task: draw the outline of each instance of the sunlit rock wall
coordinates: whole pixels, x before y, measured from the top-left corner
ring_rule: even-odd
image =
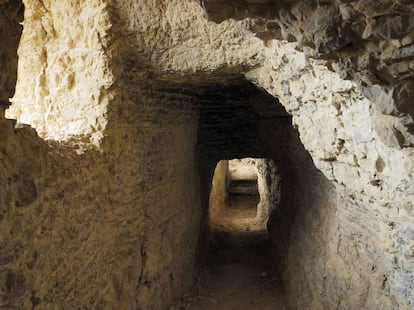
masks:
[[[262,46],[262,42],[246,29],[247,22],[226,21],[218,25],[207,20],[205,12],[198,1],[188,0],[174,0],[170,1],[160,0],[140,1],[127,0],[123,1],[115,1],[115,6],[124,31],[118,34],[118,41],[120,45],[129,47],[125,52],[125,56],[131,66],[135,66],[141,68],[145,67],[151,72],[166,75],[171,72],[174,76],[174,80],[179,81],[181,74],[201,73],[205,72],[210,73],[217,70],[222,71],[222,79],[231,73],[240,74],[240,70],[258,64],[261,60],[258,51]],[[209,80],[213,82],[219,81],[221,75],[215,75],[213,79],[204,73],[201,77],[194,76],[192,82]]]
[[[338,73],[342,78],[354,80],[363,89],[363,94],[375,104],[376,112],[387,116],[379,116],[377,131],[390,136],[397,136],[397,141],[390,141],[381,137],[383,143],[396,147],[413,146],[413,121],[414,113],[411,101],[414,75],[412,58],[413,54],[414,5],[409,1],[384,0],[380,1],[363,0],[355,1],[318,1],[314,0],[296,1],[278,1],[274,0],[266,1],[203,0],[202,2],[210,19],[219,22],[229,19],[257,18],[250,25],[253,32],[267,43],[274,39],[295,42],[298,50],[304,51],[307,55],[330,60],[329,67]]]
[[[41,137],[65,142],[74,136],[81,136],[83,143],[91,143],[97,146],[102,138],[107,121],[105,114],[110,97],[107,91],[113,82],[113,74],[108,64],[111,54],[109,48],[111,22],[106,1],[38,1],[26,0],[25,5],[24,28],[18,53],[19,57],[18,80],[12,107],[7,112],[7,117],[16,119],[20,122],[33,125]]]
[[[209,217],[210,221],[214,221],[219,215],[221,209],[225,208],[227,204],[227,200],[228,192],[227,194],[228,176],[229,164],[227,160],[223,160],[218,162],[214,170],[214,174],[211,183],[211,189],[209,197]]]
[[[291,304],[301,307],[350,307],[387,308],[392,307],[411,308],[414,301],[413,290],[413,236],[410,228],[414,221],[412,212],[414,199],[413,174],[414,163],[412,121],[412,53],[413,4],[405,1],[225,1],[203,0],[210,19],[220,22],[229,18],[238,19],[252,17],[259,18],[250,24],[251,28],[266,44],[263,66],[247,73],[247,78],[277,97],[293,116],[294,125],[298,127],[303,144],[310,153],[316,166],[335,186],[335,194],[329,190],[329,182],[320,178],[301,187],[306,194],[315,184],[321,183],[321,196],[309,195],[309,201],[320,201],[322,216],[312,219],[312,208],[301,209],[302,215],[296,215],[297,222],[312,228],[313,243],[321,245],[321,259],[317,258],[318,252],[309,248],[309,240],[289,238],[283,247],[289,257],[312,256],[319,261],[315,271],[301,272],[292,265],[284,274],[292,295]],[[298,225],[292,233],[307,231]],[[273,235],[274,241],[278,242],[279,235]],[[326,239],[319,231],[325,231]],[[322,285],[315,288],[314,282]],[[298,201],[299,206],[306,203]]]
[[[229,161],[229,177],[230,179],[247,180],[255,180],[259,177],[257,175],[256,164],[255,159],[251,158],[244,158],[240,159],[234,159]]]
[[[374,128],[375,116],[373,103],[364,97],[356,83],[342,80],[339,75],[328,70],[327,63],[310,58],[294,49],[292,44],[273,42],[273,50],[269,50],[269,56],[263,67],[249,72],[247,77],[264,87],[272,94],[278,97],[292,115],[294,124],[298,127],[303,144],[310,153],[316,166],[335,184],[338,193],[336,213],[329,229],[331,234],[329,254],[326,263],[326,287],[329,294],[322,294],[309,284],[309,289],[314,291],[310,303],[324,301],[326,306],[330,307],[337,304],[358,304],[367,307],[389,307],[398,304],[408,308],[413,301],[412,289],[413,279],[412,238],[410,228],[413,222],[412,218],[414,154],[411,147],[400,149],[384,144]],[[307,278],[308,283],[312,283],[311,278]]]
[[[285,278],[290,289],[292,306],[307,307],[348,307],[387,308],[392,307],[411,308],[414,301],[413,290],[413,239],[411,227],[414,221],[412,212],[414,196],[413,179],[414,162],[412,122],[412,54],[413,4],[406,1],[227,1],[204,0],[203,4],[210,19],[219,22],[230,19],[258,18],[248,26],[266,43],[264,61],[260,67],[246,74],[247,78],[277,97],[293,116],[294,125],[299,129],[301,141],[310,153],[316,166],[325,175],[301,185],[302,197],[307,197],[312,207],[305,208],[307,202],[298,200],[299,209],[292,232],[312,236],[305,238],[288,237],[283,247],[288,257],[311,257],[309,265],[314,270],[301,271],[293,265],[285,273]],[[321,245],[320,260],[317,248],[309,248],[310,243]],[[320,184],[319,197],[313,184]],[[273,235],[276,244],[281,235]]]

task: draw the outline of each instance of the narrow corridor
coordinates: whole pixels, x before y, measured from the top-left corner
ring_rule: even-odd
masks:
[[[191,292],[174,305],[171,310],[185,309],[192,310],[273,310],[286,309],[283,302],[280,281],[275,268],[274,260],[269,251],[267,231],[263,225],[255,222],[257,198],[247,195],[232,195],[228,196],[229,205],[221,209],[215,221],[210,224],[210,239],[207,263],[202,269]]]

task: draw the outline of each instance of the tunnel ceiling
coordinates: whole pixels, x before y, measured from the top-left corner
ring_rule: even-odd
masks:
[[[272,39],[285,40],[297,42],[297,49],[311,56],[329,60],[331,69],[339,73],[342,78],[357,81],[360,85],[365,96],[373,102],[380,113],[398,117],[405,128],[400,135],[398,145],[403,146],[412,146],[414,142],[414,105],[411,99],[414,95],[414,38],[412,34],[414,27],[414,9],[411,1],[378,1],[374,0],[352,1],[325,1],[307,0],[303,1],[247,0],[229,0],[225,1],[211,0],[202,0],[209,19],[218,23],[228,19],[240,20],[252,17],[251,29],[256,35],[266,41]]]
[[[283,149],[287,133],[293,129],[290,115],[276,98],[254,84],[241,75],[227,74],[223,75],[218,72],[203,74],[178,77],[174,79],[165,79],[149,82],[148,92],[145,96],[152,99],[146,101],[146,105],[158,111],[150,117],[145,115],[146,120],[150,118],[154,121],[166,120],[171,124],[187,115],[185,123],[195,122],[195,110],[199,111],[199,125],[197,149],[201,158],[216,161],[223,159],[227,159],[247,157],[268,157],[275,156],[274,150],[269,147],[269,142],[272,146],[275,138]],[[271,139],[268,134],[269,130],[275,132]],[[168,105],[163,104],[167,99]]]
[[[269,156],[270,150],[267,145],[269,142],[261,132],[262,127],[268,122],[279,124],[282,128],[291,126],[291,118],[277,99],[268,94],[243,78],[240,78],[228,84],[222,84],[200,87],[197,93],[197,97],[199,101],[200,114],[199,141],[198,145],[200,154],[205,158],[210,158],[215,160],[242,157],[264,157]]]

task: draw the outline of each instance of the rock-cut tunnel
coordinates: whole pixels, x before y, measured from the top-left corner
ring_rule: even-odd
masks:
[[[215,309],[412,309],[414,302],[414,236],[413,225],[414,177],[413,98],[414,8],[410,1],[323,1],[109,0],[0,0],[0,231],[0,309]]]
[[[238,308],[253,309],[285,309],[286,299],[283,292],[283,282],[280,272],[288,265],[287,247],[291,247],[290,240],[290,229],[300,218],[301,209],[310,208],[316,217],[322,204],[328,207],[331,197],[327,193],[330,189],[328,182],[314,166],[310,156],[302,146],[297,132],[292,126],[291,117],[276,99],[242,78],[234,78],[226,84],[199,87],[195,95],[198,99],[200,112],[197,148],[201,181],[201,193],[203,210],[201,250],[202,256],[197,285],[191,292],[180,299],[175,306],[191,309],[234,309]],[[304,235],[311,234],[310,227],[302,227]],[[312,206],[313,201],[318,201],[318,205]]]

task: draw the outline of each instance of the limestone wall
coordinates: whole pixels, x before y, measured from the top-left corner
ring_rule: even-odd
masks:
[[[191,282],[191,276],[197,247],[200,211],[198,202],[197,172],[194,149],[196,138],[196,126],[157,122],[158,123],[123,122],[110,136],[107,149],[102,153],[90,150],[79,156],[70,147],[46,145],[31,129],[14,129],[12,121],[4,121],[2,129],[2,192],[2,299],[2,306],[30,308],[32,303],[45,307],[77,307],[81,305],[94,308],[113,307],[155,309],[163,306]]]
[[[234,179],[238,180],[242,179],[249,180],[255,180],[259,177],[257,175],[256,164],[255,159],[251,158],[243,158],[241,159],[234,159],[229,161],[229,175],[230,179]]]
[[[7,117],[17,119],[21,122],[32,125],[42,138],[64,141],[68,141],[75,136],[82,136],[83,143],[91,143],[98,146],[107,122],[106,111],[110,96],[106,90],[113,84],[113,74],[108,63],[111,56],[109,48],[111,22],[105,1],[80,1],[76,0],[54,1],[38,1],[26,0],[25,5],[24,28],[18,53],[19,57],[18,80],[12,107],[7,112]]]
[[[103,153],[91,151],[78,155],[69,147],[63,145],[49,146],[29,128],[15,129],[12,121],[2,121],[1,168],[1,276],[1,306],[8,308],[29,308],[35,305],[44,308],[84,307],[93,308],[158,309],[164,306],[191,283],[197,246],[200,215],[197,173],[194,151],[196,136],[196,127],[167,125],[141,126],[131,124],[121,135],[111,135],[111,149]]]
[[[209,218],[213,220],[217,217],[220,210],[224,208],[227,204],[227,190],[228,174],[229,164],[227,160],[223,160],[218,162],[214,170],[214,173],[211,184],[211,189],[209,197]]]
[[[260,197],[260,200],[257,206],[257,211],[256,218],[258,222],[266,224],[269,219],[270,214],[277,208],[280,202],[280,194],[281,196],[280,185],[281,181],[278,169],[274,161],[269,159],[256,159],[256,164],[258,189]]]
[[[413,197],[412,174],[414,161],[412,148],[397,149],[384,144],[374,129],[373,104],[364,97],[354,83],[342,80],[338,75],[327,70],[323,63],[308,58],[303,54],[294,50],[290,44],[277,44],[267,65],[248,74],[250,78],[279,98],[293,116],[293,121],[299,129],[301,140],[312,156],[315,164],[330,180],[334,181],[338,192],[337,205],[338,210],[332,223],[335,228],[333,232],[329,259],[326,263],[330,268],[332,280],[336,285],[332,284],[326,287],[336,287],[327,298],[331,298],[329,305],[347,303],[360,303],[370,308],[379,305],[386,307],[397,304],[407,308],[412,301],[411,290],[413,274],[409,248],[412,240],[409,227],[412,220],[411,213]],[[355,292],[348,295],[354,297],[361,291],[366,292],[355,300],[341,293],[344,289],[349,290],[351,285],[355,285]],[[315,293],[313,297],[317,300],[322,298]],[[363,269],[361,265],[371,266],[372,271],[367,267]],[[356,256],[349,257],[350,251]],[[383,286],[381,280],[386,279]],[[360,265],[353,263],[357,260]]]
[[[400,147],[413,145],[413,113],[411,101],[413,72],[412,67],[413,41],[413,31],[414,23],[413,14],[414,6],[408,1],[396,1],[392,0],[374,1],[367,0],[351,1],[323,1],[310,0],[300,1],[232,1],[202,0],[210,19],[220,22],[229,19],[257,18],[250,25],[252,31],[268,43],[273,39],[295,42],[295,47],[309,56],[329,60],[329,67],[343,78],[356,81],[363,90],[363,94],[375,104],[377,113],[386,115],[379,118],[376,130],[382,135],[393,136],[397,135],[397,142],[381,138],[385,144]]]
[[[346,277],[346,273],[337,273],[331,270],[326,270],[327,258],[331,250],[331,244],[332,232],[338,228],[333,223],[336,217],[336,209],[341,206],[337,200],[334,186],[314,165],[311,158],[300,142],[298,134],[294,129],[287,133],[288,142],[284,146],[283,157],[278,156],[278,170],[280,177],[280,194],[278,204],[272,211],[268,225],[272,248],[282,280],[289,307],[299,309],[324,309],[337,308],[336,301],[331,303],[333,299],[329,294],[338,293],[336,283],[337,279]],[[356,292],[353,292],[342,300],[344,306],[363,307],[354,300],[348,299]],[[280,149],[279,145],[273,144],[274,151]],[[332,282],[326,282],[332,278]],[[333,264],[337,263],[333,259]]]
[[[317,3],[313,1],[260,2],[214,1],[203,1],[210,18],[217,21],[233,18],[259,17],[251,28],[266,44],[263,66],[248,73],[246,77],[277,97],[293,116],[294,126],[299,129],[301,141],[310,153],[316,166],[325,176],[302,172],[303,180],[297,179],[298,197],[308,197],[295,203],[301,211],[295,211],[296,224],[292,226],[292,234],[309,235],[300,239],[288,237],[282,247],[289,258],[310,259],[308,264],[303,261],[291,265],[284,276],[290,288],[292,306],[306,307],[310,306],[331,308],[354,305],[371,308],[391,307],[410,308],[413,302],[412,289],[413,281],[412,234],[410,228],[413,222],[412,212],[413,190],[413,159],[410,103],[409,86],[412,73],[410,51],[412,32],[412,5],[406,2],[390,1],[371,2],[365,1]],[[278,245],[280,235],[273,235],[274,241]],[[306,266],[318,266],[303,273]],[[314,288],[314,283],[321,283],[322,287]],[[293,151],[290,156],[296,158]]]
[[[1,213],[0,292],[1,308],[88,308],[159,309],[165,307],[191,284],[198,243],[201,216],[196,149],[198,112],[191,97],[183,97],[172,92],[153,91],[154,84],[145,84],[142,80],[127,84],[118,70],[119,54],[111,52],[105,42],[108,18],[105,4],[95,1],[79,2],[75,1],[51,2],[26,1],[25,28],[19,51],[19,79],[14,104],[8,115],[17,117],[20,122],[29,122],[39,132],[10,120],[2,120],[0,134],[0,207]],[[106,61],[113,56],[110,67]],[[98,148],[86,147],[92,143]],[[43,138],[52,139],[46,143]]]
[[[179,0],[154,0],[144,1],[125,0],[114,2],[123,32],[118,34],[118,45],[130,47],[123,52],[131,67],[145,68],[151,72],[164,75],[173,74],[176,81],[182,79],[189,80],[188,77],[182,77],[183,72],[191,77],[191,82],[205,82],[207,78],[212,82],[218,82],[219,74],[213,78],[206,74],[201,74],[202,80],[198,75],[205,72],[221,71],[222,79],[232,73],[239,74],[241,69],[251,67],[260,62],[260,55],[257,51],[262,47],[262,42],[246,29],[246,22],[235,23],[234,21],[226,21],[219,25],[207,20],[205,12],[198,1],[188,0],[183,1]]]

